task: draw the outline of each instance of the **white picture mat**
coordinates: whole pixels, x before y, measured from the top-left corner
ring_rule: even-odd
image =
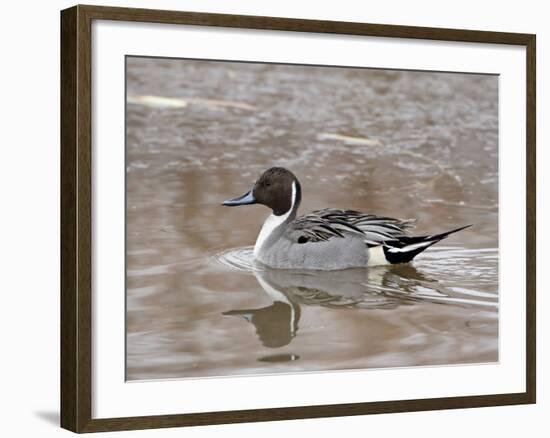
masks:
[[[525,392],[525,192],[526,188],[525,157],[525,47],[497,45],[279,32],[120,22],[94,21],[92,28],[92,49],[93,229],[92,414],[93,418],[151,415],[423,398]],[[500,253],[499,275],[500,297],[499,364],[402,368],[332,372],[317,372],[279,375],[207,378],[125,383],[125,334],[124,205],[125,155],[124,151],[125,55],[155,56],[390,68],[491,73],[499,74],[499,213]]]

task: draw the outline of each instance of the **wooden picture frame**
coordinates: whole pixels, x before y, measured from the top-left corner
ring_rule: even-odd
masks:
[[[536,35],[526,34],[341,22],[266,17],[89,6],[76,6],[61,12],[61,426],[75,432],[88,432],[154,428],[342,416],[534,403],[536,399],[536,311],[535,269],[536,259],[535,239],[536,195],[535,189],[536,85],[535,73]],[[92,119],[91,71],[92,67],[92,24],[93,20],[107,20],[302,32],[497,44],[525,46],[526,50],[526,132],[527,174],[526,211],[527,230],[526,241],[526,391],[519,393],[407,400],[292,407],[184,414],[94,419],[92,415],[92,206],[92,155],[91,151]]]

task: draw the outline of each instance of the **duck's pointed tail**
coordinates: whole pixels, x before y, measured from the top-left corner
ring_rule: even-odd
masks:
[[[467,225],[443,233],[424,236],[402,236],[395,240],[384,242],[383,247],[384,256],[388,263],[392,264],[405,263],[409,262],[417,255],[438,242],[452,234],[470,227],[473,225]]]

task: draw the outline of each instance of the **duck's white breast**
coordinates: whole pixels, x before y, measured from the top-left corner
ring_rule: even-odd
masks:
[[[279,216],[272,214],[266,219],[258,236],[254,248],[254,257],[258,258],[260,250],[265,242],[276,228],[282,224],[288,217],[289,213]]]

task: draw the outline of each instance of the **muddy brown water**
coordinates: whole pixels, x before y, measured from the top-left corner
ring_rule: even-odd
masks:
[[[498,360],[498,77],[483,75],[395,71],[159,59],[127,58],[127,142],[126,146],[127,202],[127,376],[129,380],[278,373],[493,362]],[[333,272],[296,272],[255,269],[251,247],[269,210],[261,206],[222,208],[221,201],[245,193],[263,170],[274,165],[290,168],[302,182],[302,213],[325,207],[346,208],[401,218],[418,218],[416,233],[435,233],[470,223],[474,226],[451,237],[418,256],[413,264]]]

